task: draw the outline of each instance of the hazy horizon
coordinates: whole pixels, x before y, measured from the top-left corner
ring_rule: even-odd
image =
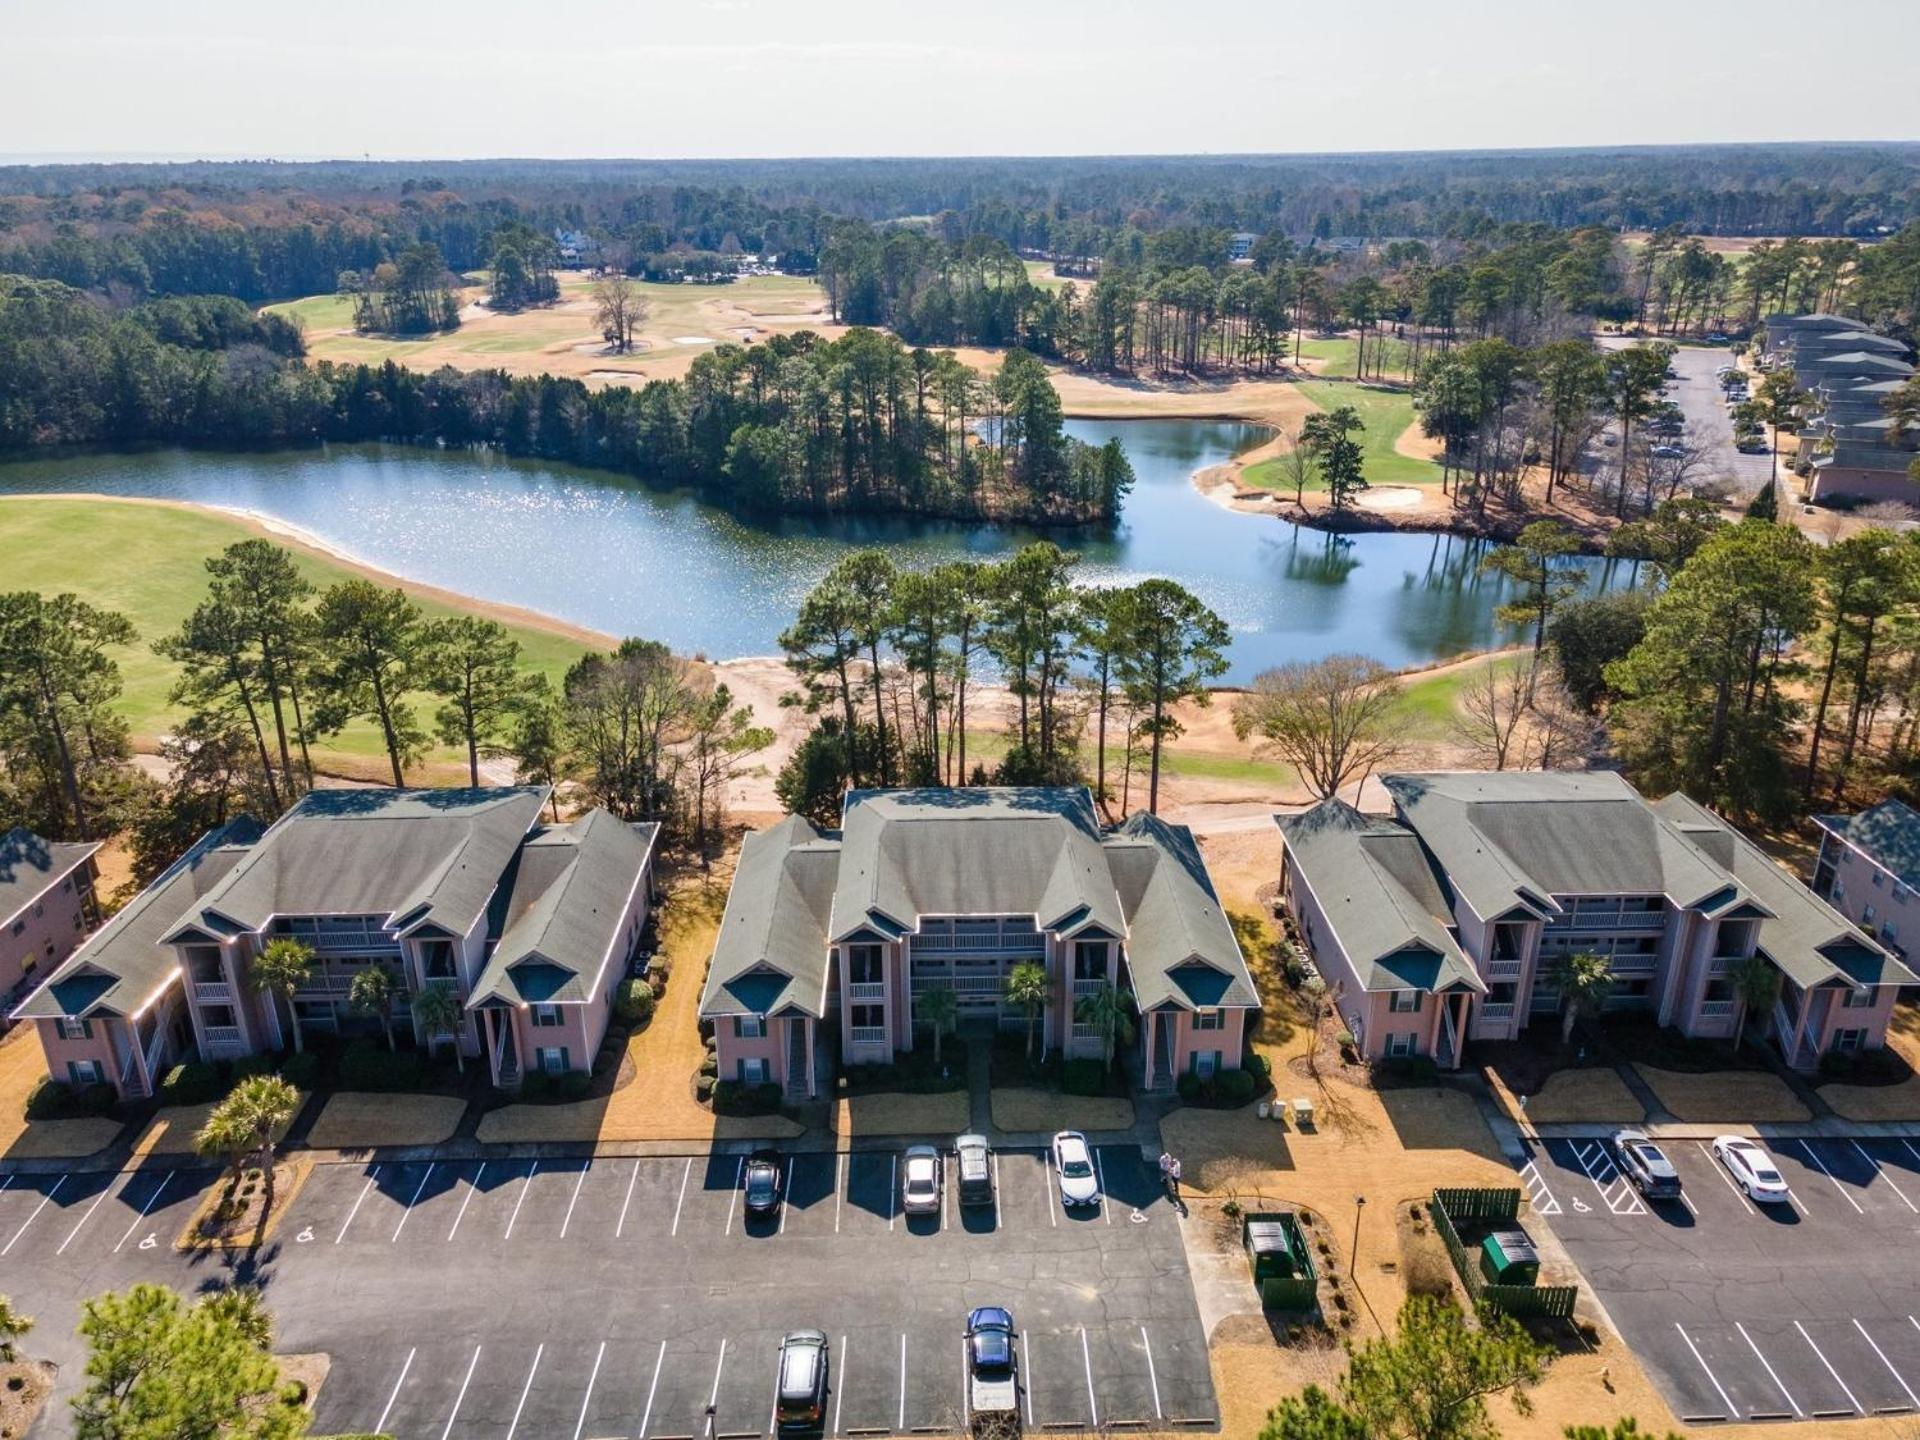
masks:
[[[1879,143],[1919,140],[1911,61],[1920,50],[1920,7],[1893,0],[1837,0],[1813,16],[1783,0],[1755,0],[1738,10],[1626,0],[1604,14],[1514,0],[1467,0],[1443,11],[1412,0],[1303,16],[1248,0],[1204,6],[1064,0],[1046,6],[982,0],[960,16],[869,0],[703,0],[653,13],[587,0],[561,12],[498,0],[420,0],[403,8],[351,0],[318,11],[200,0],[162,7],[115,0],[82,9],[0,0],[0,126],[12,163],[218,159],[717,159],[1281,155],[1734,144]],[[1819,86],[1821,52],[1835,54],[1836,88]]]

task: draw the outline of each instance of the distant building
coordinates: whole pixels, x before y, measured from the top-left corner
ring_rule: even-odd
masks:
[[[569,229],[557,229],[552,233],[562,266],[577,266],[588,262],[597,252],[598,248],[594,241],[583,231]]]
[[[38,983],[55,970],[82,941],[87,931],[99,918],[95,892],[97,843],[53,843],[21,827],[0,836],[0,996],[10,1004],[25,987]]]
[[[1259,237],[1254,232],[1236,232],[1229,237],[1228,248],[1228,257],[1231,262],[1237,263],[1250,260],[1251,252]]]
[[[1908,467],[1920,450],[1920,432],[1893,441],[1894,425],[1884,409],[1884,400],[1916,373],[1902,342],[1870,331],[1856,319],[1823,313],[1799,316],[1777,315],[1767,317],[1763,365],[1791,367],[1799,384],[1814,397],[1814,413],[1805,419],[1798,434],[1798,455],[1811,466],[1806,497],[1812,502],[1892,500],[1920,504],[1920,485],[1909,476]]]
[[[1814,872],[1814,891],[1862,929],[1904,957],[1920,930],[1920,814],[1897,799],[1888,799],[1855,816],[1829,815],[1814,817],[1823,834]]]
[[[1917,981],[1905,964],[1714,814],[1680,794],[1649,803],[1615,773],[1471,773],[1390,774],[1382,780],[1395,805],[1393,817],[1363,815],[1335,799],[1279,820],[1284,842],[1283,895],[1335,1006],[1368,1059],[1424,1055],[1445,1069],[1458,1066],[1467,1041],[1515,1039],[1531,1022],[1557,1023],[1565,1004],[1555,985],[1555,962],[1571,953],[1604,955],[1612,977],[1608,1011],[1639,1010],[1691,1037],[1730,1037],[1740,1009],[1729,971],[1756,954],[1780,973],[1779,999],[1768,1014],[1745,1017],[1748,1028],[1771,1039],[1790,1066],[1811,1071],[1828,1052],[1849,1053],[1881,1046],[1899,989]]]

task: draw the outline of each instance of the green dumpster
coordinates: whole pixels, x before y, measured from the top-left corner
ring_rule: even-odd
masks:
[[[1487,1281],[1494,1284],[1530,1286],[1536,1283],[1540,1266],[1538,1252],[1526,1232],[1516,1227],[1492,1232],[1484,1239],[1480,1248],[1480,1263],[1482,1272]]]
[[[1265,1308],[1277,1310],[1311,1310],[1316,1302],[1317,1282],[1310,1250],[1293,1211],[1250,1213],[1243,1218],[1243,1245],[1249,1259],[1252,1276]]]

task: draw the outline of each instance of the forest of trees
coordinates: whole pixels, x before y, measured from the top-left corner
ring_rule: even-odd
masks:
[[[233,300],[168,301],[118,312],[58,283],[0,277],[0,453],[67,444],[179,443],[229,447],[372,440],[493,446],[512,454],[611,470],[656,485],[693,488],[722,504],[759,512],[893,512],[1073,525],[1111,521],[1134,477],[1118,443],[1092,448],[1065,436],[1059,399],[1041,363],[1015,351],[990,380],[943,354],[908,348],[892,335],[857,328],[830,342],[807,332],[748,347],[721,345],[699,357],[685,380],[592,390],[578,380],[444,369],[425,375],[394,365],[304,365],[287,358],[298,347],[298,334],[271,316],[254,320]],[[200,313],[225,319],[182,334],[167,317]]]

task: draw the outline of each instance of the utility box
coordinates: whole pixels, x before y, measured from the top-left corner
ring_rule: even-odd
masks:
[[[1491,1232],[1485,1237],[1480,1248],[1480,1266],[1486,1280],[1493,1284],[1530,1286],[1537,1283],[1540,1266],[1538,1252],[1526,1232],[1518,1227]]]

